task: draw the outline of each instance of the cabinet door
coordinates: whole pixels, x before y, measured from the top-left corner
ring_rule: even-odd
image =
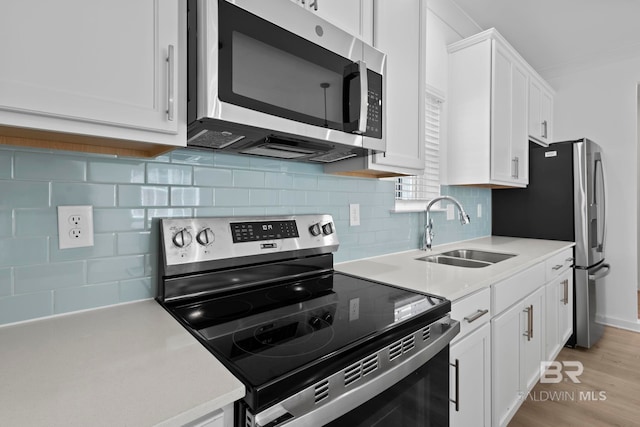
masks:
[[[520,357],[521,339],[526,331],[523,327],[523,304],[517,303],[511,308],[491,320],[492,390],[492,425],[496,427],[506,425],[519,406],[523,396],[520,387]]]
[[[373,0],[292,0],[326,20],[371,44],[373,43],[373,13],[372,4]]]
[[[175,0],[148,0],[144,1],[114,0],[109,1],[63,0],[56,1],[36,0],[31,1],[9,0],[4,5],[0,20],[0,38],[6,42],[0,45],[0,57],[4,58],[0,71],[0,122],[27,127],[42,128],[43,117],[67,120],[78,125],[72,133],[94,134],[89,125],[94,124],[145,130],[175,135],[178,131],[179,65],[179,2]],[[10,113],[22,114],[16,119],[6,123]],[[66,130],[67,126],[57,129],[53,126],[45,130]]]
[[[424,42],[426,38],[426,4],[418,0],[376,0],[374,4],[374,19],[375,47],[388,55],[386,74],[386,132],[387,148],[385,153],[374,155],[374,164],[401,168],[399,172],[414,174],[422,174],[425,165],[424,150],[424,122],[425,106],[424,59],[425,55]],[[412,33],[415,37],[406,37]]]
[[[451,399],[455,401],[450,404],[450,423],[451,427],[483,426],[487,427],[491,426],[491,358],[490,335],[490,324],[485,324],[484,326],[471,333],[450,347],[450,359],[452,365],[457,366],[451,374]]]
[[[491,178],[496,181],[502,181],[506,183],[521,183],[525,185],[528,183],[528,171],[527,108],[527,102],[528,78],[525,69],[494,39],[493,44],[492,107],[491,164]]]
[[[542,287],[525,299],[524,308],[520,317],[522,330],[526,332],[520,336],[521,348],[520,347],[521,368],[521,378],[520,389],[522,393],[526,393],[533,388],[539,377],[540,373],[540,363],[545,356],[543,343],[545,343],[544,319],[545,315],[545,289]]]
[[[546,317],[545,360],[550,361],[554,359],[559,350],[560,337],[559,336],[559,311],[561,295],[561,291],[558,280],[554,279],[545,286],[545,298],[546,302],[545,307]]]
[[[561,276],[557,284],[558,294],[558,334],[560,347],[565,346],[573,331],[573,312],[574,308],[573,299],[573,270],[569,269]]]

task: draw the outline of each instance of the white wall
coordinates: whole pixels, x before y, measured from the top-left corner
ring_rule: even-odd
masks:
[[[607,185],[607,225],[606,258],[612,267],[610,275],[606,277],[598,295],[599,306],[598,319],[607,324],[638,330],[636,295],[638,284],[638,114],[638,100],[637,87],[640,80],[640,56],[594,68],[569,72],[547,80],[557,91],[554,105],[555,137],[556,141],[587,137],[602,145]]]

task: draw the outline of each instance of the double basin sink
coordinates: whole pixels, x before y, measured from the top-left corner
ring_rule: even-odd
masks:
[[[459,267],[474,268],[479,268],[486,267],[516,256],[515,254],[509,254],[476,250],[470,249],[458,249],[418,258],[415,259],[417,260],[440,264],[450,265]]]

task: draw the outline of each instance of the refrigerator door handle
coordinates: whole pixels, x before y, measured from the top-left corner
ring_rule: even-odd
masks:
[[[602,225],[601,234],[600,236],[599,230],[595,231],[599,234],[596,237],[597,240],[596,245],[596,251],[601,253],[604,252],[604,243],[606,235],[606,200],[605,196],[606,190],[603,164],[600,151],[595,153],[594,172],[594,185],[593,189],[594,195],[594,203],[602,207],[602,218],[598,218],[598,220]],[[599,185],[597,184],[601,184],[600,187],[602,191],[601,196],[602,201],[598,196],[598,191]]]
[[[589,280],[591,280],[596,281],[601,279],[608,275],[610,272],[611,268],[610,264],[606,263],[604,263],[599,266],[593,272],[593,273],[588,275]],[[605,270],[604,272],[601,270]]]

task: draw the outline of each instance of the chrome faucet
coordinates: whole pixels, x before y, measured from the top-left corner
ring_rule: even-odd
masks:
[[[469,215],[467,215],[459,201],[454,198],[450,196],[441,196],[435,198],[429,202],[426,208],[426,223],[424,233],[422,250],[431,250],[432,243],[434,235],[433,232],[433,221],[430,215],[430,210],[433,205],[438,202],[442,200],[448,200],[454,203],[457,208],[459,212],[459,218],[462,225],[468,224],[470,223],[470,219]]]

